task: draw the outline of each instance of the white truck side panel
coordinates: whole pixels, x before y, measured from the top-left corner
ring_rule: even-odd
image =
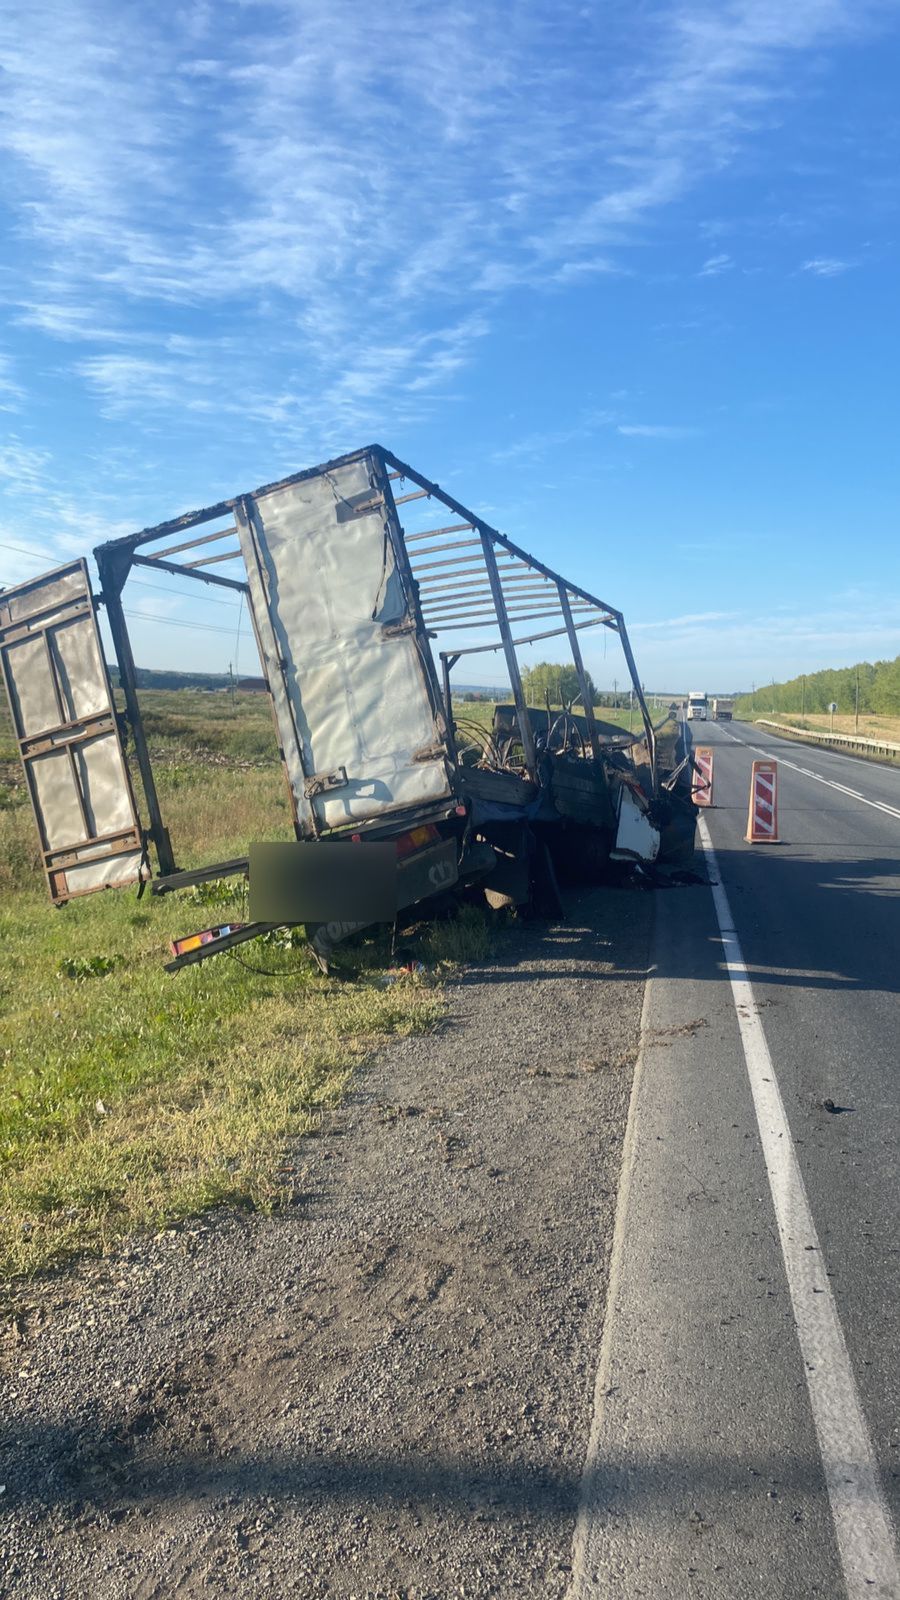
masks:
[[[277,716],[291,715],[295,732],[284,740],[285,757],[300,816],[311,803],[322,828],[375,818],[386,812],[435,802],[450,794],[448,772],[431,699],[406,596],[386,524],[386,512],[372,483],[374,460],[366,456],[323,474],[247,499],[251,526],[238,528],[249,574],[258,562],[287,693]],[[315,795],[315,779],[337,774],[346,768],[346,782]],[[386,633],[406,623],[407,631]]]

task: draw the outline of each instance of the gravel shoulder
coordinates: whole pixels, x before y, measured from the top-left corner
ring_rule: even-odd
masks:
[[[286,1152],[296,1203],[275,1219],[225,1213],[130,1247],[33,1290],[4,1347],[0,1519],[0,1596],[134,1600],[205,1596],[310,1595],[373,1600],[564,1594],[590,1418],[625,1120],[637,1048],[653,911],[649,893],[597,889],[571,898],[567,922],[501,934],[492,961],[449,987],[447,1020],[437,1032],[393,1043],[372,1062],[319,1134]]]

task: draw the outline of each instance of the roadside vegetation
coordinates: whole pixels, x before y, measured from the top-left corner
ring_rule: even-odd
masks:
[[[298,935],[273,935],[172,976],[162,970],[171,937],[243,917],[233,882],[206,884],[162,899],[127,891],[89,896],[56,910],[49,904],[35,845],[34,826],[7,720],[0,740],[0,1275],[34,1273],[84,1250],[101,1250],[132,1229],[162,1227],[223,1201],[269,1209],[283,1203],[291,1188],[279,1166],[286,1139],[311,1130],[340,1096],[355,1065],[385,1035],[414,1033],[435,1025],[444,1011],[438,981],[443,966],[487,953],[486,921],[476,911],[414,930],[411,949],[428,967],[427,977],[384,982],[392,958],[383,936],[338,954],[335,977],[325,979],[311,966]],[[251,839],[291,837],[288,808],[265,697],[158,691],[144,696],[159,786],[180,866],[244,854]]]
[[[424,963],[427,973],[385,982],[392,955],[385,935],[339,950],[330,979],[320,975],[303,948],[302,930],[269,936],[172,976],[163,971],[171,939],[214,924],[247,919],[239,880],[213,882],[161,898],[129,891],[95,894],[54,910],[46,895],[33,821],[3,698],[0,727],[0,1277],[40,1272],[79,1252],[103,1250],[131,1230],[162,1228],[223,1201],[270,1210],[290,1198],[290,1172],[283,1170],[286,1141],[315,1129],[361,1059],[385,1036],[425,1031],[444,1014],[439,978],[450,966],[488,954],[487,920],[475,908],[464,908],[452,921],[423,923],[404,933],[404,946]],[[180,866],[241,856],[254,838],[291,838],[288,803],[266,695],[189,689],[142,691],[141,699],[161,800]],[[488,726],[494,703],[461,702],[458,711]],[[628,708],[602,708],[602,718],[628,729]]]
[[[895,730],[900,726],[900,655],[892,660],[864,662],[842,669],[827,669],[799,676],[791,680],[760,686],[752,694],[739,696],[735,702],[735,716],[751,721],[756,717],[783,716],[787,714],[809,717],[811,726],[818,725],[814,719],[825,716],[830,727],[829,704],[836,703],[835,732],[840,719],[851,720],[851,728],[841,727],[841,731],[853,731],[857,706],[860,714],[860,732],[864,718],[881,718]],[[887,728],[883,725],[877,730],[881,737],[888,737]]]
[[[860,714],[857,727],[855,715],[835,713],[833,720],[833,732],[851,736],[855,734],[862,738],[900,743],[900,715],[893,717]],[[804,716],[794,713],[777,713],[774,719],[796,728],[827,734],[832,730],[832,716],[827,713],[808,714]],[[758,711],[754,715],[772,717],[772,712],[762,713]]]

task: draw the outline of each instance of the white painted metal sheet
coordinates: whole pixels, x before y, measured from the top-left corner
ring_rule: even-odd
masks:
[[[279,726],[289,717],[292,726],[282,729],[285,758],[300,817],[313,806],[319,828],[331,828],[438,801],[451,793],[428,668],[421,658],[408,597],[398,567],[377,478],[377,461],[369,455],[246,500],[250,521],[237,520],[255,614],[260,601],[254,575],[260,576],[286,694],[281,707],[275,693]]]

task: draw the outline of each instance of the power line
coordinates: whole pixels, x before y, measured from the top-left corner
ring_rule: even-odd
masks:
[[[175,626],[202,631],[210,631],[230,637],[234,637],[231,629],[213,625],[162,616],[158,614],[124,608],[124,614],[132,618],[137,618],[141,620],[148,620],[165,625]],[[252,637],[251,633],[243,631],[241,637]]]
[[[42,564],[46,560],[56,560],[57,557],[48,553],[40,556],[25,547],[0,540],[0,548],[26,555],[38,564]],[[129,577],[128,581],[140,586],[154,589],[166,594],[171,598],[190,598],[185,594],[179,594],[167,586],[156,584],[142,579]],[[221,600],[204,594],[203,603],[222,605],[232,609],[240,609],[239,603]]]
[[[157,584],[141,579],[129,577],[128,582],[143,587],[153,589],[166,594],[173,599],[173,591],[165,585]],[[201,602],[205,604],[212,603],[225,606],[230,609],[239,609],[239,603],[220,600],[204,594]],[[176,593],[175,598],[187,599],[191,596]]]

